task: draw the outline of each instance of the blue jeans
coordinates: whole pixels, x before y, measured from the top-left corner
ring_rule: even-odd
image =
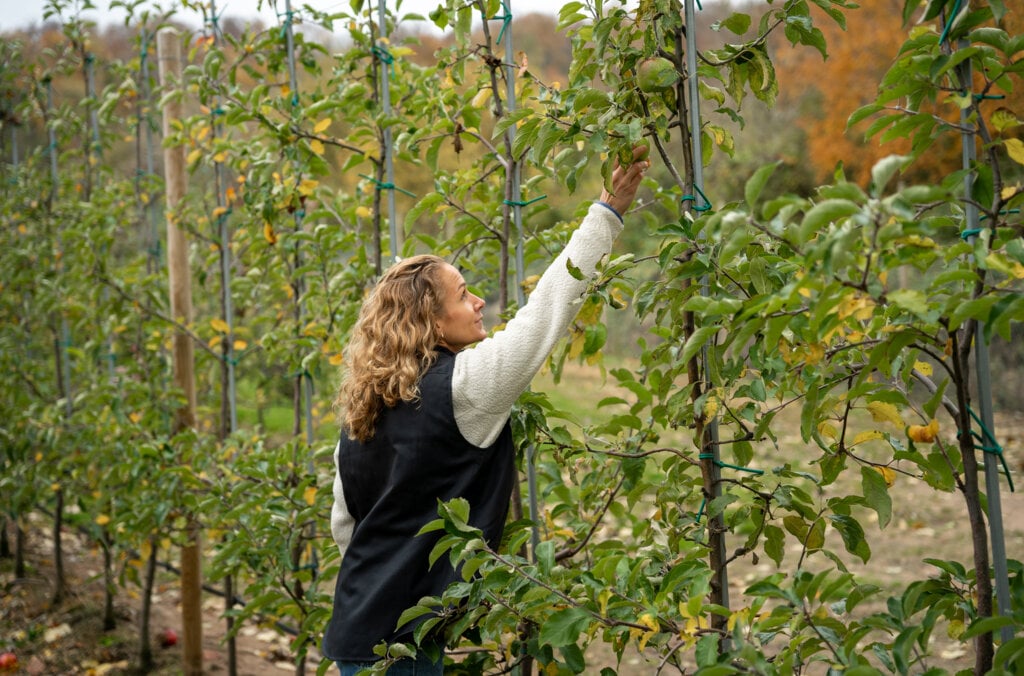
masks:
[[[431,660],[428,655],[420,651],[415,659],[402,659],[393,664],[387,671],[388,676],[442,676],[443,672],[444,658],[442,653],[438,658],[436,662]],[[337,665],[341,672],[341,676],[354,676],[364,669],[373,668],[374,662],[346,662],[338,661]]]

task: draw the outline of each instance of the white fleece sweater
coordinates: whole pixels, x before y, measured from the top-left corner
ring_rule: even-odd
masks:
[[[527,388],[548,355],[578,313],[582,296],[601,258],[608,254],[623,225],[617,214],[604,203],[594,203],[562,252],[543,274],[527,302],[500,331],[456,355],[452,385],[454,415],[460,431],[466,440],[479,447],[487,447],[495,441],[508,418],[514,403]],[[342,485],[337,469],[338,448],[336,448],[331,525],[332,535],[343,555],[351,538],[354,522],[346,507]],[[585,279],[577,280],[568,272],[567,259],[585,274]]]

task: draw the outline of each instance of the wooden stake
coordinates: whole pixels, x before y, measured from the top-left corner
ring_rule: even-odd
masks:
[[[167,249],[171,315],[183,326],[188,326],[192,319],[192,304],[187,240],[185,232],[176,225],[176,209],[186,192],[186,167],[184,146],[179,145],[165,146],[164,153],[167,211]],[[188,514],[187,541],[181,551],[182,646],[184,675],[191,676],[202,674],[201,540],[199,523]],[[174,433],[195,427],[196,397],[194,379],[194,354],[190,336],[178,330],[173,337],[172,359],[174,382],[186,396],[186,404],[176,413]],[[161,83],[164,89],[181,84],[181,41],[177,30],[168,27],[159,30],[158,37],[159,71]],[[164,139],[173,134],[173,122],[181,117],[181,99],[173,96],[167,98],[162,117]]]

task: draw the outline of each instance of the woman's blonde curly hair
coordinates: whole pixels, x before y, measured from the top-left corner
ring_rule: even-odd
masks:
[[[401,401],[416,401],[419,396],[419,380],[436,358],[436,347],[440,338],[435,321],[443,313],[444,291],[441,274],[445,261],[435,255],[419,255],[401,261],[386,271],[364,303],[345,350],[343,377],[335,403],[342,426],[351,439],[365,442],[373,436],[380,411]]]

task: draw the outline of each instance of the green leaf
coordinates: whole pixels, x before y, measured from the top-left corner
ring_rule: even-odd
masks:
[[[799,231],[799,239],[801,243],[808,241],[816,233],[820,231],[830,224],[858,213],[860,209],[859,205],[849,200],[843,199],[827,199],[813,206],[805,215]]]
[[[700,351],[707,341],[713,338],[721,328],[719,325],[712,325],[698,328],[689,338],[684,345],[680,359],[683,364],[694,358]]]
[[[764,547],[765,554],[775,562],[776,566],[780,566],[784,556],[784,533],[782,529],[772,524],[767,524],[764,529],[765,542]]]
[[[870,549],[865,538],[863,529],[859,522],[850,516],[839,514],[832,514],[828,518],[841,535],[845,546],[848,552],[856,555],[866,563],[870,557]]]
[[[560,647],[576,643],[579,637],[596,619],[588,612],[582,608],[570,607],[555,612],[544,621],[541,627],[538,640],[543,644]]]
[[[892,512],[892,502],[885,479],[881,474],[872,467],[862,466],[861,470],[862,480],[862,489],[867,505],[877,513],[880,527],[885,528],[891,520]]]
[[[922,318],[926,318],[929,311],[928,300],[926,295],[922,291],[910,289],[897,289],[887,294],[887,299],[900,308],[916,315]]]
[[[751,25],[751,19],[750,15],[741,13],[734,13],[719,24],[722,27],[739,36],[744,35],[749,29]]]
[[[878,161],[872,168],[872,187],[871,194],[876,197],[881,195],[891,179],[895,174],[903,169],[913,159],[909,157],[898,155],[890,155]]]
[[[745,186],[745,200],[749,209],[753,212],[754,207],[764,188],[767,182],[781,163],[776,162],[758,168],[753,175],[747,182]]]

